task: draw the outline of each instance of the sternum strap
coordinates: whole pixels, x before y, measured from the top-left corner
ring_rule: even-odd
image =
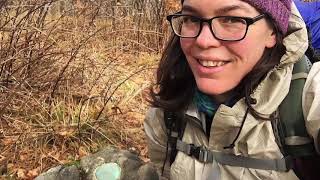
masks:
[[[192,144],[188,144],[178,139],[176,149],[186,154],[195,158],[199,161],[205,163],[212,163],[214,160],[219,163],[225,165],[240,167],[269,170],[282,171],[287,171],[291,169],[292,159],[290,156],[285,157],[281,159],[260,159],[234,155],[221,152],[217,152],[213,151],[207,149],[202,146],[196,146]]]

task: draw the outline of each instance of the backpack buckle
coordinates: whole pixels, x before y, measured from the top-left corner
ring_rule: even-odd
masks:
[[[203,163],[207,163],[209,159],[208,156],[209,158],[209,153],[207,149],[203,146],[197,146],[191,145],[190,154],[194,157],[199,161]]]

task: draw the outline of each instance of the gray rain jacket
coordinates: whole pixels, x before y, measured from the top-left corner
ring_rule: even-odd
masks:
[[[276,142],[271,123],[270,121],[265,121],[257,120],[249,113],[239,136],[233,149],[222,148],[232,143],[240,127],[247,108],[243,99],[241,99],[232,107],[221,105],[214,116],[209,139],[205,135],[204,119],[192,103],[186,113],[187,123],[182,140],[183,142],[200,146],[204,146],[214,152],[221,152],[253,158],[266,159],[281,159],[283,156]],[[293,65],[299,58],[303,56],[308,45],[307,32],[303,21],[295,6],[292,6],[292,13],[290,17],[288,32],[284,40],[284,44],[286,47],[286,53],[281,59],[280,64],[268,73],[266,77],[258,86],[252,95],[258,102],[253,106],[257,111],[266,114],[271,114],[276,111],[280,104],[286,96],[289,90],[292,75]],[[220,164],[214,161],[213,163],[202,163],[194,158],[179,151],[171,167],[165,169],[164,176],[173,180],[203,180],[207,179],[218,180],[231,180],[235,179],[246,180],[291,180],[298,179],[293,171],[284,172],[272,170],[266,170],[232,166]],[[320,126],[320,63],[315,63],[312,68],[308,76],[303,93],[303,110],[308,132],[316,142]],[[144,124],[149,150],[149,155],[152,162],[156,165],[160,173],[165,157],[167,140],[166,129],[163,116],[163,110],[156,108],[150,108],[146,116]]]

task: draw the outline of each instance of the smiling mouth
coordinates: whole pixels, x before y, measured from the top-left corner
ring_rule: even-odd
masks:
[[[219,67],[224,65],[230,62],[226,61],[213,61],[201,60],[197,60],[199,64],[205,67],[211,68],[214,67]]]

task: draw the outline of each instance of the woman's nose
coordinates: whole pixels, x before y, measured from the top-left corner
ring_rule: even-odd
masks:
[[[200,33],[198,37],[196,37],[196,44],[200,47],[205,49],[208,48],[213,47],[217,47],[221,45],[221,42],[217,39],[214,37],[213,33],[209,24],[205,23],[202,28]]]

